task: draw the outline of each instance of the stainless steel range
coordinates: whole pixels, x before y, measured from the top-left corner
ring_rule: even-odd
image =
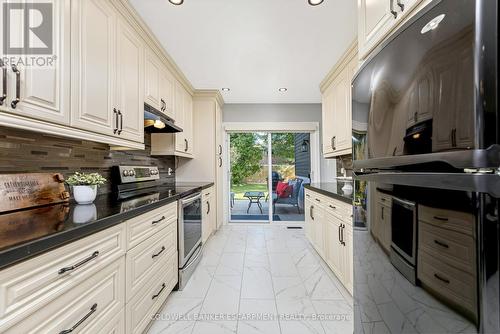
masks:
[[[121,205],[121,211],[124,212],[174,196],[180,196],[178,203],[178,235],[179,277],[178,290],[182,290],[192,274],[197,265],[201,261],[202,253],[202,211],[201,192],[191,192],[189,188],[177,187],[171,183],[166,183],[161,179],[158,167],[152,166],[116,166],[113,173],[114,179],[114,187]],[[189,194],[184,196],[185,192]]]

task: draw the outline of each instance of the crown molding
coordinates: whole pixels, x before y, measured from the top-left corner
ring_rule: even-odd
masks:
[[[187,78],[182,72],[173,59],[164,48],[155,35],[151,30],[128,0],[111,0],[120,13],[124,16],[128,23],[132,25],[140,35],[145,42],[147,46],[151,48],[177,80],[179,81],[190,94],[194,93],[195,89]]]
[[[222,95],[219,90],[195,90],[193,97],[196,99],[204,99],[202,98],[209,99],[215,99],[218,103],[221,108],[223,106],[225,102]]]
[[[320,91],[323,93],[333,81],[341,72],[345,67],[353,58],[357,56],[358,50],[358,45],[357,39],[352,42],[348,48],[344,53],[339,60],[328,73],[325,77],[320,84]]]

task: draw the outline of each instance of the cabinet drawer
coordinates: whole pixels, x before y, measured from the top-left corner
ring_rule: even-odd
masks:
[[[177,250],[177,224],[169,224],[152,237],[141,243],[128,252],[126,256],[126,285],[127,301],[135,295],[142,286],[154,276],[154,273],[163,269],[159,267],[160,264],[165,257],[171,257]]]
[[[468,272],[474,276],[476,272],[475,260],[476,254],[475,240],[470,236],[450,230],[446,230],[424,222],[420,222],[419,227],[419,249],[422,249],[433,256],[457,268]]]
[[[388,194],[383,193],[379,191],[377,191],[378,202],[381,204],[389,207],[392,208],[392,196]]]
[[[475,223],[473,214],[456,211],[428,207],[419,204],[418,209],[419,219],[425,222],[448,230],[452,230],[466,234],[475,238]]]
[[[338,218],[343,222],[347,224],[351,224],[352,226],[352,205],[333,199],[326,197],[325,198],[325,207],[327,211]]]
[[[6,333],[31,333],[35,334],[46,333],[57,333],[70,329],[80,323],[75,330],[79,333],[96,333],[111,321],[123,308],[125,304],[124,296],[125,288],[125,261],[123,257],[112,263],[60,297],[27,317],[13,326],[7,329]]]
[[[153,277],[141,287],[139,291],[126,305],[126,323],[127,333],[142,333],[152,319],[152,316],[157,313],[160,307],[164,302],[178,281],[178,272],[177,251],[172,256],[166,257],[161,261],[159,265],[162,269],[157,271]]]
[[[438,259],[424,251],[420,251],[418,259],[418,277],[423,284],[429,288],[435,293],[457,305],[462,307],[475,314],[477,297],[476,294],[476,278],[470,274],[455,268]]]
[[[127,232],[128,250],[136,246],[156,233],[165,226],[177,222],[177,201],[164,206],[147,213],[131,219],[127,221]]]
[[[121,224],[36,257],[4,270],[0,272],[0,327],[17,322],[17,320],[42,307],[46,304],[98,272],[120,257],[125,254],[125,234],[124,225]]]

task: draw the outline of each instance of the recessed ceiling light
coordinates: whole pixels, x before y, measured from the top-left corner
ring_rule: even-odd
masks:
[[[308,0],[309,5],[314,6],[315,6],[319,5],[325,1],[323,0]]]
[[[279,88],[279,90],[278,88],[279,92],[285,92],[289,89],[285,88]]]
[[[227,92],[231,91],[230,90],[230,88],[222,88],[222,91]]]
[[[182,5],[184,1],[185,0],[168,0],[171,4],[176,5]]]
[[[437,28],[441,22],[442,22],[445,17],[445,14],[442,14],[434,18],[430,21],[422,28],[421,33],[422,34],[424,34]]]

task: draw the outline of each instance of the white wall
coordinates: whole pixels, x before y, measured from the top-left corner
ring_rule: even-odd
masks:
[[[317,122],[321,124],[321,104],[225,104],[223,110],[223,121],[226,122]],[[332,182],[336,176],[336,163],[335,159],[325,159],[321,158],[320,166],[321,170],[321,182]]]

